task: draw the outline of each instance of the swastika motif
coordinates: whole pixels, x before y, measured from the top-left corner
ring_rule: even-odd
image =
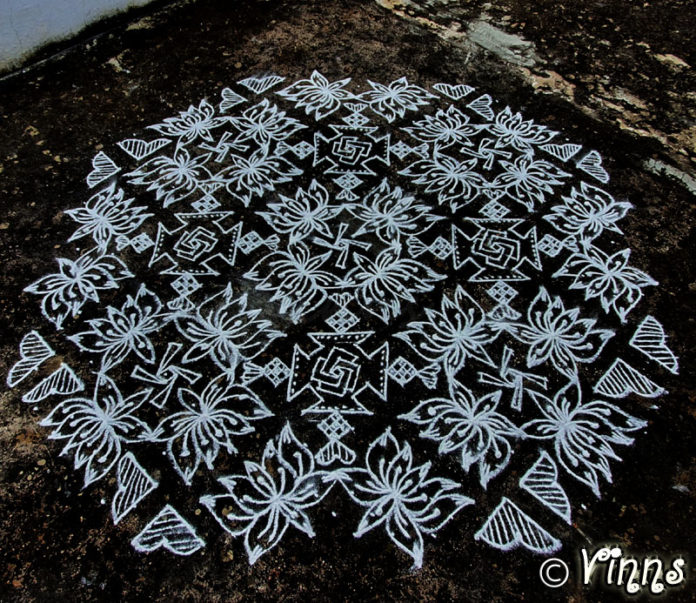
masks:
[[[578,485],[598,495],[609,491],[620,453],[648,423],[641,401],[662,395],[665,372],[678,373],[678,360],[668,346],[668,335],[642,299],[658,283],[634,265],[619,225],[631,204],[613,199],[601,157],[464,84],[437,84],[429,90],[401,78],[387,84],[369,81],[356,93],[349,79],[331,80],[316,72],[291,84],[279,75],[251,76],[222,89],[219,106],[205,100],[97,153],[82,206],[64,212],[77,226],[51,272],[25,287],[52,328],[31,331],[20,344],[20,356],[7,377],[8,387],[28,386],[22,400],[47,407],[41,424],[89,485],[114,483],[112,517],[140,553],[163,549],[175,555],[197,555],[211,539],[193,511],[171,501],[165,489],[175,483],[195,494],[220,527],[239,540],[252,564],[286,538],[312,538],[319,529],[312,509],[339,494],[355,505],[360,517],[354,537],[378,530],[420,568],[428,548],[426,539],[448,522],[484,516],[470,536],[505,551],[519,546],[546,555],[563,546],[563,535],[545,511],[570,524],[574,507],[567,486]],[[57,354],[72,359],[46,376],[39,369]],[[150,518],[131,533],[133,522],[119,523],[135,509]]]

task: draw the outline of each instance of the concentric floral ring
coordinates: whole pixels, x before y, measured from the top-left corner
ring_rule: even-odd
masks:
[[[84,477],[84,485],[115,480],[111,509],[116,524],[127,515],[147,516],[131,543],[141,553],[161,548],[186,556],[204,547],[206,539],[185,500],[200,501],[229,533],[242,540],[251,564],[291,532],[316,533],[311,511],[333,490],[357,504],[355,536],[381,530],[420,567],[425,537],[453,519],[472,522],[471,536],[505,551],[518,546],[548,554],[561,548],[561,541],[538,516],[571,522],[569,493],[588,487],[598,496],[611,480],[611,465],[645,423],[638,400],[665,393],[653,379],[679,369],[659,321],[640,312],[644,289],[657,283],[630,263],[619,225],[631,206],[605,191],[609,179],[599,156],[464,85],[437,84],[429,91],[400,78],[387,85],[368,81],[358,93],[347,79],[331,82],[317,72],[291,85],[278,75],[250,77],[223,91],[219,105],[205,101],[95,155],[87,183],[92,190],[84,205],[65,212],[76,224],[70,257],[58,258],[56,270],[27,287],[56,331],[47,338],[32,330],[21,343],[21,357],[8,376],[8,386],[29,383],[25,403],[54,402],[42,423]],[[72,363],[51,364],[55,346]]]

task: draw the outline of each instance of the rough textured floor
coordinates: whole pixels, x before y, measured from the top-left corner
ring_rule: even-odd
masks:
[[[134,21],[113,21],[111,32],[74,46],[60,56],[0,82],[0,187],[1,333],[0,374],[6,374],[17,357],[18,341],[29,330],[44,327],[36,301],[22,289],[47,272],[74,227],[62,212],[85,201],[84,179],[100,146],[141,132],[144,126],[170,116],[202,98],[217,98],[223,87],[246,76],[273,71],[294,81],[317,69],[330,79],[389,82],[401,75],[424,87],[440,81],[466,83],[600,154],[611,177],[611,193],[635,206],[621,226],[639,267],[660,282],[646,293],[647,307],[659,315],[681,364],[679,377],[665,375],[661,383],[668,391],[634,447],[620,450],[624,462],[613,465],[614,482],[599,501],[588,491],[579,491],[573,525],[560,557],[572,562],[578,548],[611,540],[637,553],[695,555],[693,517],[696,493],[695,402],[696,215],[694,169],[696,158],[695,52],[693,18],[688,2],[627,3],[617,0],[584,3],[520,2],[311,2],[201,0],[178,4]],[[314,514],[317,536],[291,535],[250,568],[239,544],[219,531],[202,554],[174,560],[165,554],[135,555],[129,543],[135,531],[127,522],[114,526],[104,501],[114,484],[98,484],[81,492],[82,480],[37,422],[45,413],[21,402],[17,389],[0,393],[0,596],[1,600],[180,599],[222,600],[335,599],[374,600],[533,600],[541,596],[563,600],[597,600],[601,587],[584,587],[573,580],[557,591],[544,590],[537,573],[541,559],[521,550],[503,554],[471,539],[475,524],[454,521],[429,542],[423,569],[411,572],[410,561],[384,537],[352,537],[354,523],[336,523],[330,511],[353,518],[349,505],[338,495]],[[677,597],[688,598],[693,581]]]

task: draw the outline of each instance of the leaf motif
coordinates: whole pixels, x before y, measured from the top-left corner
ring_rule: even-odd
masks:
[[[23,337],[20,343],[20,360],[15,363],[10,370],[7,377],[7,383],[8,387],[14,387],[20,383],[32,373],[38,370],[39,366],[46,360],[56,354],[52,349],[39,334],[38,332],[33,330]]]
[[[92,170],[87,177],[87,183],[90,189],[95,187],[95,186],[119,172],[120,168],[115,164],[111,158],[102,151],[99,151],[94,157],[92,161]]]
[[[653,316],[647,316],[641,323],[635,332],[629,343],[633,347],[664,367],[672,373],[678,375],[679,367],[677,358],[667,345],[667,338],[661,324]]]
[[[501,501],[482,527],[473,537],[477,540],[481,540],[493,547],[503,551],[508,551],[521,546],[535,553],[548,554],[558,551],[561,547],[561,542],[550,534],[516,505],[504,496]]]
[[[137,461],[132,453],[126,453],[119,462],[117,473],[117,490],[113,498],[111,507],[114,524],[118,524],[126,515],[136,508],[143,499],[158,486],[158,482],[151,477]]]
[[[67,364],[61,363],[59,368],[44,379],[22,397],[22,401],[26,403],[35,403],[43,400],[53,395],[70,395],[84,390],[84,384]]]
[[[134,549],[142,553],[150,553],[162,547],[175,555],[184,556],[191,555],[205,546],[205,542],[197,535],[193,527],[170,505],[166,505],[145,527],[131,542]]]
[[[595,393],[613,398],[623,398],[631,394],[637,394],[643,397],[654,398],[666,393],[664,389],[658,385],[621,359],[617,358],[611,366],[600,378],[595,385],[593,389]]]
[[[571,509],[569,500],[565,492],[558,482],[558,470],[556,464],[546,451],[542,450],[538,459],[520,479],[519,486],[528,492],[549,509],[561,517],[570,525],[571,519]]]

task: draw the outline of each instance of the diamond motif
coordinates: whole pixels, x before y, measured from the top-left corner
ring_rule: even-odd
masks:
[[[341,414],[337,412],[333,412],[319,423],[318,427],[327,438],[339,440],[347,434],[353,429]]]
[[[402,141],[398,141],[397,143],[393,144],[390,148],[391,152],[395,155],[401,160],[402,160],[412,152],[413,152],[413,149]]]
[[[451,255],[452,251],[452,246],[450,242],[446,239],[441,236],[438,236],[429,249],[433,254],[441,260],[443,260]]]
[[[314,152],[314,146],[306,141],[302,141],[291,148],[293,152],[299,159],[304,159]]]
[[[343,188],[347,190],[351,190],[362,184],[362,180],[353,173],[346,173],[335,179],[336,183]]]
[[[256,249],[263,244],[264,240],[260,237],[256,231],[250,231],[240,238],[237,244],[238,248],[245,254],[247,255],[252,252]]]
[[[514,288],[504,281],[498,281],[486,291],[495,301],[501,304],[506,305],[519,294]]]
[[[211,195],[207,195],[196,201],[191,204],[194,209],[199,213],[203,213],[212,212],[222,205]]]
[[[130,245],[138,254],[150,248],[155,244],[148,234],[144,233],[137,234],[137,236],[130,240]]]
[[[418,373],[413,364],[401,356],[399,356],[390,366],[388,370],[388,375],[403,387],[407,383],[411,381]]]
[[[348,331],[359,322],[359,318],[351,311],[345,308],[342,308],[328,318],[326,319],[326,323],[335,331],[340,333]]]
[[[192,274],[183,274],[174,281],[173,281],[171,285],[180,296],[185,297],[201,288],[201,285]]]
[[[481,207],[480,213],[490,219],[500,219],[509,213],[510,210],[496,200],[495,199],[488,202],[482,209]]]
[[[542,252],[551,257],[556,257],[560,252],[563,248],[563,242],[559,240],[555,237],[547,233],[538,243],[538,249]]]
[[[363,126],[369,122],[369,118],[363,115],[359,112],[356,111],[343,118],[344,123],[354,128],[357,128]]]
[[[276,387],[281,383],[287,379],[291,372],[288,366],[283,363],[279,358],[275,357],[265,366],[264,373],[265,377]]]

